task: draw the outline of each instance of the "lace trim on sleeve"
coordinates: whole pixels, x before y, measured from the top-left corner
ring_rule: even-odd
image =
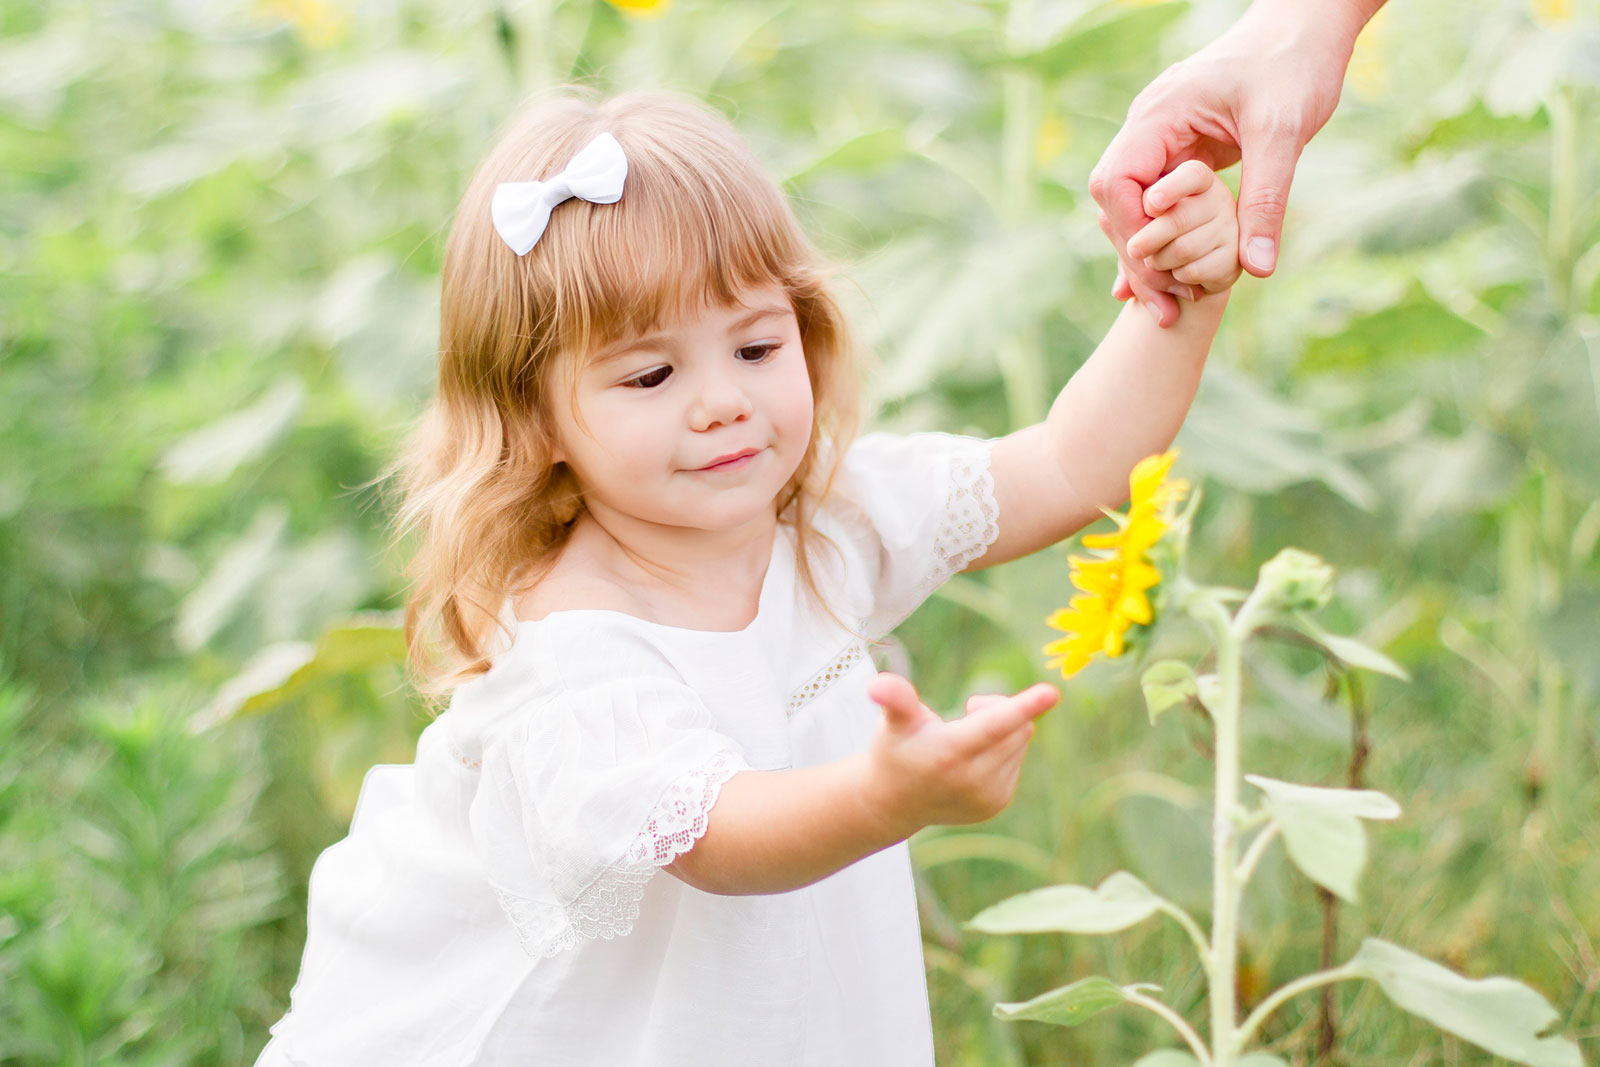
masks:
[[[593,938],[612,939],[630,933],[637,918],[646,885],[657,870],[690,849],[706,831],[708,814],[718,798],[722,785],[733,775],[748,768],[741,756],[724,750],[698,769],[674,781],[660,798],[624,857],[604,872],[566,907],[519,896],[494,885],[496,896],[512,922],[524,951],[537,958],[548,958]]]
[[[970,445],[965,442],[959,443],[951,455],[951,480],[944,518],[935,537],[934,548],[935,569],[922,581],[923,599],[986,552],[998,537],[998,512],[991,469],[991,444],[986,441]]]

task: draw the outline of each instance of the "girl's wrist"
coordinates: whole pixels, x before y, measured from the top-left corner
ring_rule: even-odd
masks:
[[[886,780],[885,775],[868,753],[863,752],[847,757],[843,762],[856,799],[857,808],[867,823],[869,833],[880,843],[878,847],[887,847],[905,840],[926,824],[910,814],[902,796]]]

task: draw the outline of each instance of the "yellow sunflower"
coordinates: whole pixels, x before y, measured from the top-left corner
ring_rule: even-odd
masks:
[[[1096,652],[1114,658],[1123,654],[1125,633],[1132,624],[1148,625],[1154,618],[1148,594],[1160,581],[1160,571],[1149,561],[1148,552],[1167,531],[1169,510],[1188,490],[1183,480],[1165,481],[1178,452],[1172,451],[1141,460],[1130,473],[1130,505],[1126,516],[1108,512],[1120,528],[1114,533],[1083,536],[1083,547],[1097,551],[1093,557],[1069,556],[1072,583],[1080,592],[1072,597],[1067,607],[1051,614],[1048,624],[1066,635],[1043,646],[1049,665],[1068,679],[1088,664]]]
[[[654,18],[664,14],[671,0],[608,0],[612,5],[627,15],[646,18]]]

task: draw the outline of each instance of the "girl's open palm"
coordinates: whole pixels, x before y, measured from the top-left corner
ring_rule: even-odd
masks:
[[[978,695],[969,699],[962,719],[946,721],[919,701],[915,688],[902,676],[883,672],[869,684],[868,695],[883,708],[883,720],[868,750],[874,801],[884,816],[908,834],[926,825],[972,823],[992,817],[1010,803],[1035,720],[1059,700],[1059,691],[1043,682],[1012,696]]]
[[[1226,291],[1240,276],[1238,224],[1234,196],[1210,168],[1197,160],[1189,160],[1150,186],[1144,193],[1145,211],[1153,218],[1126,243],[1129,256],[1156,271],[1170,271],[1179,282],[1212,293]]]

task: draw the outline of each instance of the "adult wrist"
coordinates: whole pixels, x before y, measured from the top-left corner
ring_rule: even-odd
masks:
[[[1382,5],[1383,0],[1255,0],[1233,27],[1243,36],[1255,37],[1259,34],[1276,44],[1317,60],[1336,54],[1342,72],[1353,52],[1356,39],[1364,26]],[[1337,49],[1329,49],[1330,42],[1338,45]]]

